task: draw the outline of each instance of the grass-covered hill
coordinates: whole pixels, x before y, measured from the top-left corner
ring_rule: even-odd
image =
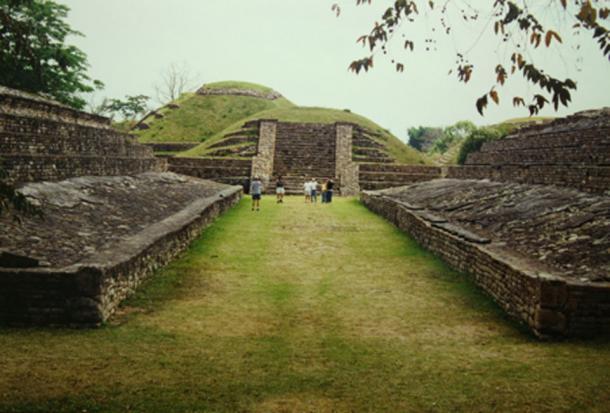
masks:
[[[379,140],[385,147],[386,152],[400,163],[419,164],[427,162],[420,153],[402,142],[388,131],[372,121],[360,115],[343,110],[314,107],[305,107],[293,106],[272,109],[249,116],[234,123],[191,150],[184,152],[179,156],[206,156],[207,152],[227,135],[239,130],[245,122],[257,119],[275,119],[285,122],[322,123],[350,122],[361,126],[381,136]]]
[[[179,99],[148,115],[141,123],[145,124],[144,129],[137,129],[133,131],[142,143],[165,142],[201,142],[198,146],[178,156],[210,156],[213,147],[223,147],[222,141],[226,135],[239,131],[246,122],[258,119],[276,119],[287,122],[301,122],[324,123],[349,122],[359,125],[375,134],[385,153],[400,163],[415,164],[430,163],[423,155],[405,144],[387,130],[366,118],[346,110],[296,106],[271,88],[253,83],[229,81],[206,84],[197,92],[183,94]],[[222,149],[236,149],[232,147]],[[247,142],[242,145],[252,144]]]
[[[148,115],[141,123],[145,124],[144,129],[136,129],[131,132],[137,135],[141,143],[164,142],[203,142],[228,126],[244,118],[269,109],[289,107],[295,106],[283,97],[268,99],[259,97],[234,94],[212,95],[205,95],[196,93],[185,93],[181,97]],[[219,82],[204,85],[204,89],[213,90],[225,89],[234,91],[252,91],[264,94],[274,93],[271,88],[255,84],[242,82]]]

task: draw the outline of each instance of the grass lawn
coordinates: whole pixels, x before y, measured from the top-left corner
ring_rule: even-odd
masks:
[[[451,270],[381,218],[370,213],[354,199],[338,199],[331,205],[305,205],[300,197],[289,197],[284,205],[276,205],[271,197],[264,197],[261,212],[251,212],[247,199],[212,225],[181,258],[158,273],[124,307],[108,325],[96,330],[42,329],[0,329],[0,412],[431,412],[435,411],[468,412],[607,412],[610,405],[610,343],[607,338],[593,341],[539,342],[501,313],[466,277]]]

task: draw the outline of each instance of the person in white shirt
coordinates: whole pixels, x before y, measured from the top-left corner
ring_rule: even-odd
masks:
[[[318,184],[315,178],[312,178],[310,184],[310,198],[312,203],[317,203],[317,190]]]
[[[310,202],[311,200],[311,185],[310,181],[306,181],[304,184],[305,203]]]

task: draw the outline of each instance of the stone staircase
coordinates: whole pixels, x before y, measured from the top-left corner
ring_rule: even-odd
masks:
[[[274,178],[281,175],[284,179],[287,193],[294,194],[303,194],[303,183],[313,177],[320,182],[329,178],[335,179],[335,153],[336,149],[335,128],[334,124],[314,124],[278,123],[274,162]]]

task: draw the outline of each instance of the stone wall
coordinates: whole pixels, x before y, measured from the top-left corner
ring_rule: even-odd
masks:
[[[9,181],[15,184],[45,180],[50,181],[85,175],[130,175],[150,171],[163,171],[166,167],[165,161],[154,158],[151,149],[137,143],[134,137],[112,130],[109,119],[78,111],[50,101],[5,88],[0,88],[0,156]]]
[[[336,144],[335,176],[339,184],[341,195],[348,196],[355,196],[360,192],[359,179],[359,165],[352,161],[352,148],[354,128],[352,124],[337,123],[335,126]]]
[[[199,142],[157,142],[153,143],[144,143],[144,145],[150,148],[155,152],[180,152],[188,150],[193,148],[199,145]]]
[[[260,120],[259,127],[259,131],[257,151],[257,155],[252,158],[252,166],[251,177],[259,177],[265,187],[268,187],[269,184],[273,175],[277,128],[277,120]]]
[[[215,181],[233,185],[242,185],[250,179],[250,175],[252,168],[252,161],[248,159],[243,159],[195,158],[172,157],[168,159],[168,165],[169,171],[177,173]]]
[[[168,263],[187,247],[196,236],[218,216],[238,202],[241,196],[241,188],[224,186],[169,174],[150,174],[132,179],[132,183],[155,196],[168,197],[173,203],[174,196],[195,198],[189,203],[177,208],[168,207],[171,216],[140,226],[131,225],[127,220],[117,227],[117,231],[125,231],[124,227],[132,230],[123,239],[110,232],[111,237],[106,244],[95,249],[93,254],[87,254],[85,245],[73,253],[82,255],[73,265],[42,264],[36,268],[0,268],[0,323],[7,325],[40,325],[86,327],[97,326],[108,320],[121,302],[135,291],[138,286],[158,268]],[[94,213],[88,215],[78,212],[85,228],[74,228],[80,232],[73,234],[62,234],[69,229],[65,225],[58,229],[59,245],[54,249],[64,248],[75,243],[74,238],[85,237],[84,233],[89,227],[101,229],[98,220],[119,218]],[[76,194],[74,208],[88,210],[97,208],[104,209],[111,203],[92,204],[83,207],[81,198],[92,197],[81,177],[72,182],[58,183],[72,192],[82,187],[86,193],[82,195]],[[104,185],[92,185],[91,189],[100,192],[93,197],[103,196],[103,192],[113,187],[122,191],[125,187],[120,179],[106,178]],[[64,207],[56,208],[49,207],[44,209],[50,217],[39,225],[44,226],[54,225],[49,221],[65,219],[56,214],[70,213]],[[129,209],[141,219],[146,219],[148,215],[142,215],[138,206],[121,208],[121,216],[126,219],[129,215]],[[197,198],[202,185],[213,188],[220,186],[213,194]],[[139,195],[131,189],[128,202],[137,204]],[[60,251],[54,251],[59,264],[67,257]],[[53,236],[52,227],[47,231],[41,231],[38,237]],[[153,184],[165,188],[168,194],[160,194],[157,188],[150,188]],[[158,202],[145,205],[148,211],[157,208]],[[25,222],[23,226],[35,228],[36,222]],[[46,192],[52,196],[58,194],[56,190]],[[98,239],[84,238],[85,241],[93,242]],[[53,250],[54,245],[44,244]],[[64,197],[57,202],[66,202]]]
[[[526,194],[537,194],[529,204],[507,191],[500,191],[490,188],[488,193],[478,193],[476,181],[463,182],[473,188],[468,200],[445,196],[442,187],[451,188],[452,184],[445,185],[442,181],[433,181],[398,189],[374,192],[364,191],[361,195],[362,201],[368,208],[387,219],[416,240],[419,244],[433,252],[454,268],[472,275],[474,282],[489,294],[508,314],[527,325],[535,334],[542,337],[559,336],[590,336],[610,332],[610,281],[604,279],[608,263],[603,251],[599,253],[588,252],[588,260],[570,259],[563,264],[561,256],[577,255],[581,248],[592,250],[601,246],[592,244],[590,248],[583,246],[574,249],[578,243],[604,241],[570,231],[588,222],[591,226],[591,214],[583,209],[581,214],[566,211],[577,207],[556,205],[555,210],[565,212],[566,219],[561,221],[550,218],[549,225],[559,225],[563,230],[555,229],[545,235],[534,236],[541,224],[540,217],[545,216],[540,209],[549,197],[563,198],[552,191],[541,193],[540,187],[524,188]],[[515,223],[522,223],[523,228],[514,229],[515,236],[533,230],[532,242],[546,244],[537,246],[529,245],[530,250],[541,254],[540,258],[527,254],[528,241],[519,241],[526,253],[520,253],[504,239],[496,239],[498,232],[490,229],[489,235],[481,235],[479,228],[494,222],[486,218],[495,214],[493,209],[483,209],[486,202],[492,202],[499,193],[506,197],[496,208],[507,208],[501,219],[510,219],[506,224],[498,223],[510,233]],[[579,202],[594,211],[607,204],[607,199],[593,199],[582,193]],[[598,211],[598,223],[585,231],[607,233],[607,219]],[[423,206],[416,194],[421,194],[422,187],[429,190],[428,206]],[[468,208],[473,211],[483,211],[487,214],[474,219],[462,212]],[[547,245],[549,241],[561,243],[573,243],[566,249]],[[553,255],[558,259],[559,266],[548,265]],[[535,226],[527,214],[539,217]],[[566,194],[565,199],[576,199],[576,194]],[[443,211],[447,212],[454,218],[448,218]],[[524,209],[519,205],[530,205]],[[465,193],[469,189],[459,189]],[[579,270],[583,275],[575,275]]]
[[[360,187],[364,190],[376,190],[406,185],[413,183],[432,180],[441,178],[443,176],[442,167],[417,165],[407,165],[383,163],[377,163],[373,164],[367,163],[361,163],[359,170],[359,175]]]
[[[254,97],[262,99],[270,100],[274,100],[282,97],[282,95],[275,91],[261,91],[252,89],[242,88],[210,88],[203,86],[202,88],[198,89],[196,93],[200,95],[222,95],[243,96]]]
[[[582,112],[544,124],[526,127],[501,140],[485,143],[479,152],[471,153],[468,157],[464,167],[450,167],[448,173],[449,178],[466,179],[489,179],[501,181],[564,186],[576,188],[584,191],[598,193],[608,191],[610,187],[610,108],[601,110]]]

